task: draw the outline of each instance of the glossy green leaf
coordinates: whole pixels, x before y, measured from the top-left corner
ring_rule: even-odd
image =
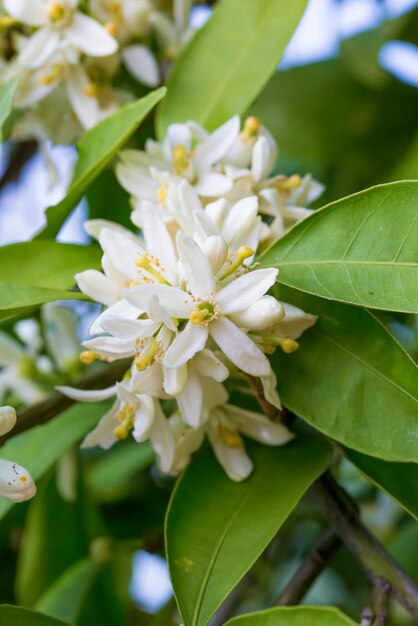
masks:
[[[312,483],[327,468],[331,448],[324,440],[312,435],[301,435],[284,447],[274,448],[258,445],[248,446],[255,468],[250,478],[239,484],[230,480],[215,459],[211,450],[205,449],[193,461],[177,485],[168,510],[166,528],[166,542],[169,566],[174,589],[184,626],[205,626],[211,616],[264,550]]]
[[[280,269],[279,282],[322,297],[380,309],[418,313],[418,220],[417,216],[418,194],[418,182],[405,182],[378,186],[335,202],[316,212],[297,225],[263,255],[261,263],[265,266],[276,266]]]
[[[0,142],[2,139],[2,128],[9,116],[12,110],[13,98],[16,89],[18,84],[18,78],[13,78],[0,85]]]
[[[65,572],[45,593],[40,599],[36,606],[36,609],[57,618],[70,620],[75,623],[80,609],[85,597],[96,578],[103,564],[90,558],[86,558],[76,563]]]
[[[380,488],[392,497],[415,518],[418,519],[418,464],[412,463],[389,463],[360,453],[353,450],[346,449],[345,453],[349,460],[360,469],[360,471],[370,479]]]
[[[110,162],[127,141],[135,132],[145,117],[152,109],[165,95],[167,89],[163,87],[150,93],[136,102],[125,105],[111,116],[105,119],[83,135],[78,144],[79,157],[75,169],[73,180],[64,199],[56,205],[49,207],[46,211],[47,225],[38,233],[37,237],[47,238],[56,236],[65,220],[81,199],[90,184],[94,179]]]
[[[159,132],[162,137],[168,124],[190,120],[196,121],[212,130],[234,115],[243,113],[258,94],[276,68],[285,49],[306,7],[307,0],[256,0],[224,0],[214,8],[212,16],[203,28],[199,30],[173,66],[169,79],[167,97],[160,107],[158,119]]]
[[[277,375],[280,396],[285,405],[316,428],[351,448],[389,461],[418,462],[418,367],[382,324],[370,313],[363,309],[329,301],[281,287],[278,293],[281,299],[319,316],[318,322],[301,337],[299,350],[289,355],[277,350],[271,359]]]
[[[107,405],[102,403],[93,404],[81,404],[73,406],[46,424],[35,427],[10,439],[1,449],[1,457],[18,463],[28,469],[36,482],[56,461],[66,450],[76,443],[92,429],[104,413]],[[0,502],[0,520],[13,505],[3,498]]]
[[[71,626],[67,623],[50,617],[39,612],[30,610],[26,608],[8,605],[0,605],[0,622],[1,626]]]
[[[224,626],[355,626],[358,624],[352,620],[337,609],[332,607],[305,606],[303,607],[281,607],[242,616],[233,619],[227,622]]]

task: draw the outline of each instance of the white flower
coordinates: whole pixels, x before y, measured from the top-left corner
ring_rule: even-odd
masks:
[[[19,55],[19,61],[23,67],[34,68],[41,67],[50,58],[63,42],[67,42],[84,54],[98,57],[111,55],[118,49],[117,41],[95,20],[77,11],[78,0],[4,0],[4,5],[7,12],[22,23],[39,29],[29,38]]]
[[[31,498],[36,494],[36,486],[32,478],[27,470],[16,463],[4,459],[0,459],[0,496],[5,498],[15,503],[22,502]],[[16,423],[16,412],[11,406],[0,407],[0,436],[10,432]]]
[[[34,372],[36,371],[36,359],[39,348],[36,339],[38,330],[37,327],[31,337],[25,337],[26,341],[23,345],[5,333],[0,332],[0,401],[5,398],[7,393],[11,391],[17,394],[20,399],[26,403],[35,403],[41,400],[45,395],[44,390],[32,380]],[[31,339],[35,340],[35,345],[31,346]]]
[[[56,365],[59,370],[65,372],[72,372],[78,363],[78,356],[80,349],[80,343],[77,332],[77,319],[74,313],[68,307],[60,306],[55,303],[47,303],[41,309],[41,314],[46,346]]]
[[[272,353],[278,346],[286,353],[291,353],[298,349],[299,345],[296,340],[301,336],[303,332],[314,325],[317,319],[315,315],[309,314],[297,307],[288,303],[281,303],[283,311],[283,315],[275,320],[271,317],[271,323],[264,326],[264,328],[254,326],[249,331],[249,336],[260,346],[262,350],[268,353]]]

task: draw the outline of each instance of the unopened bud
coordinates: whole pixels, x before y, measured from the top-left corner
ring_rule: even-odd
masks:
[[[16,423],[17,419],[16,412],[14,408],[9,406],[0,407],[0,435],[4,435],[13,429]]]

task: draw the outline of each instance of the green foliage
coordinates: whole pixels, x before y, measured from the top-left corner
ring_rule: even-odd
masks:
[[[330,447],[320,438],[312,436],[298,436],[294,441],[284,447],[274,448],[252,445],[249,452],[254,460],[255,470],[252,476],[242,484],[236,484],[227,478],[211,452],[207,449],[197,456],[176,486],[167,514],[166,531],[167,554],[172,580],[182,619],[186,626],[204,626],[222,602],[264,550],[312,483],[326,468],[330,459]]]
[[[418,223],[416,216],[418,197],[418,182],[401,182],[376,187],[338,201],[316,212],[298,224],[267,251],[262,258],[262,262],[266,267],[277,266],[280,270],[279,281],[292,287],[326,298],[374,308],[418,313],[418,245]]]
[[[71,626],[66,622],[55,619],[41,613],[21,607],[6,605],[0,605],[0,623],[4,626]]]
[[[169,76],[167,97],[160,108],[158,119],[158,135],[162,136],[170,123],[194,120],[210,130],[215,128],[234,115],[243,113],[259,93],[277,66],[285,48],[302,15],[307,4],[306,0],[294,0],[290,3],[283,0],[224,0],[213,10],[213,15],[208,22],[196,35],[175,63]]]
[[[2,129],[12,111],[13,97],[18,84],[18,78],[13,78],[0,85],[0,142],[3,139],[2,134]]]
[[[125,105],[111,116],[105,119],[83,135],[78,144],[78,151],[79,157],[75,168],[73,180],[64,199],[55,206],[49,207],[46,211],[47,225],[39,232],[38,237],[47,238],[55,237],[65,220],[82,198],[88,187],[97,176],[111,161],[126,142],[135,132],[145,117],[164,96],[166,92],[166,88],[160,88],[134,103]]]
[[[322,432],[353,449],[389,461],[418,462],[418,367],[380,322],[366,310],[328,301],[292,290],[280,289],[280,298],[319,316],[316,325],[304,334],[300,341],[300,349],[289,356],[277,350],[272,360],[277,374],[280,397],[291,410]]]
[[[248,615],[244,615],[228,621],[225,626],[356,626],[354,622],[338,610],[334,608],[322,607],[281,607]]]

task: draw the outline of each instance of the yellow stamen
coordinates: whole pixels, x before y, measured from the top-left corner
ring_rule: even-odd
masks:
[[[54,65],[49,71],[49,72],[42,75],[38,78],[38,83],[44,86],[48,86],[55,82],[59,80],[63,77],[63,67],[59,65]]]
[[[189,318],[191,322],[192,323],[196,325],[200,325],[207,321],[207,319],[210,314],[208,310],[206,309],[200,310],[196,309],[191,312]]]
[[[257,137],[261,127],[260,119],[254,116],[250,116],[245,120],[243,130],[241,135],[244,140],[248,140],[253,139]]]
[[[126,439],[130,431],[133,427],[133,420],[135,413],[134,409],[131,405],[127,404],[121,408],[116,417],[121,423],[113,429],[113,433],[116,439]]]
[[[173,162],[174,168],[177,174],[182,174],[188,168],[190,159],[190,154],[187,149],[185,145],[179,144],[174,147],[172,152]]]
[[[138,371],[143,371],[150,366],[155,356],[158,346],[157,339],[153,338],[150,343],[149,347],[141,354],[134,359],[135,366]]]
[[[297,188],[301,185],[302,179],[300,175],[296,174],[286,177],[282,180],[278,181],[277,186],[279,190],[285,192],[290,191]]]
[[[166,200],[168,193],[168,187],[164,186],[162,186],[157,189],[156,194],[158,201],[162,204],[164,204]]]
[[[145,254],[141,254],[136,258],[135,263],[137,267],[145,270],[155,278],[156,278],[158,282],[168,285],[170,284],[159,271],[154,268],[149,257]],[[153,260],[154,264],[158,264],[158,260]]]
[[[268,353],[274,352],[275,347],[279,346],[286,354],[290,354],[296,351],[299,347],[298,342],[288,337],[279,337],[274,335],[272,336],[262,336],[263,346],[263,350]]]
[[[115,38],[118,32],[118,27],[116,23],[114,22],[108,22],[105,24],[105,28],[109,35]]]
[[[88,350],[87,350],[80,352],[79,359],[84,364],[88,365],[94,362],[95,360],[100,359],[100,357],[96,352]]]
[[[280,344],[281,349],[287,354],[291,354],[299,348],[299,346],[298,342],[290,338],[285,337],[287,338],[283,338],[281,343]]]
[[[97,84],[93,83],[89,83],[84,87],[83,91],[86,96],[92,98],[97,98],[99,92],[99,88]]]
[[[49,19],[53,22],[57,22],[61,20],[65,17],[66,13],[65,7],[66,6],[61,3],[57,2],[52,2],[49,4],[48,11],[48,15]]]
[[[221,277],[221,281],[234,273],[236,269],[242,265],[243,261],[250,257],[254,255],[254,250],[246,246],[242,246],[237,250],[235,260],[231,264],[224,274]]]
[[[243,447],[243,441],[239,433],[221,425],[218,428],[218,432],[221,439],[224,444],[228,447],[234,449]]]
[[[16,24],[17,23],[16,19],[10,16],[5,15],[1,15],[0,18],[0,28],[8,28]]]

